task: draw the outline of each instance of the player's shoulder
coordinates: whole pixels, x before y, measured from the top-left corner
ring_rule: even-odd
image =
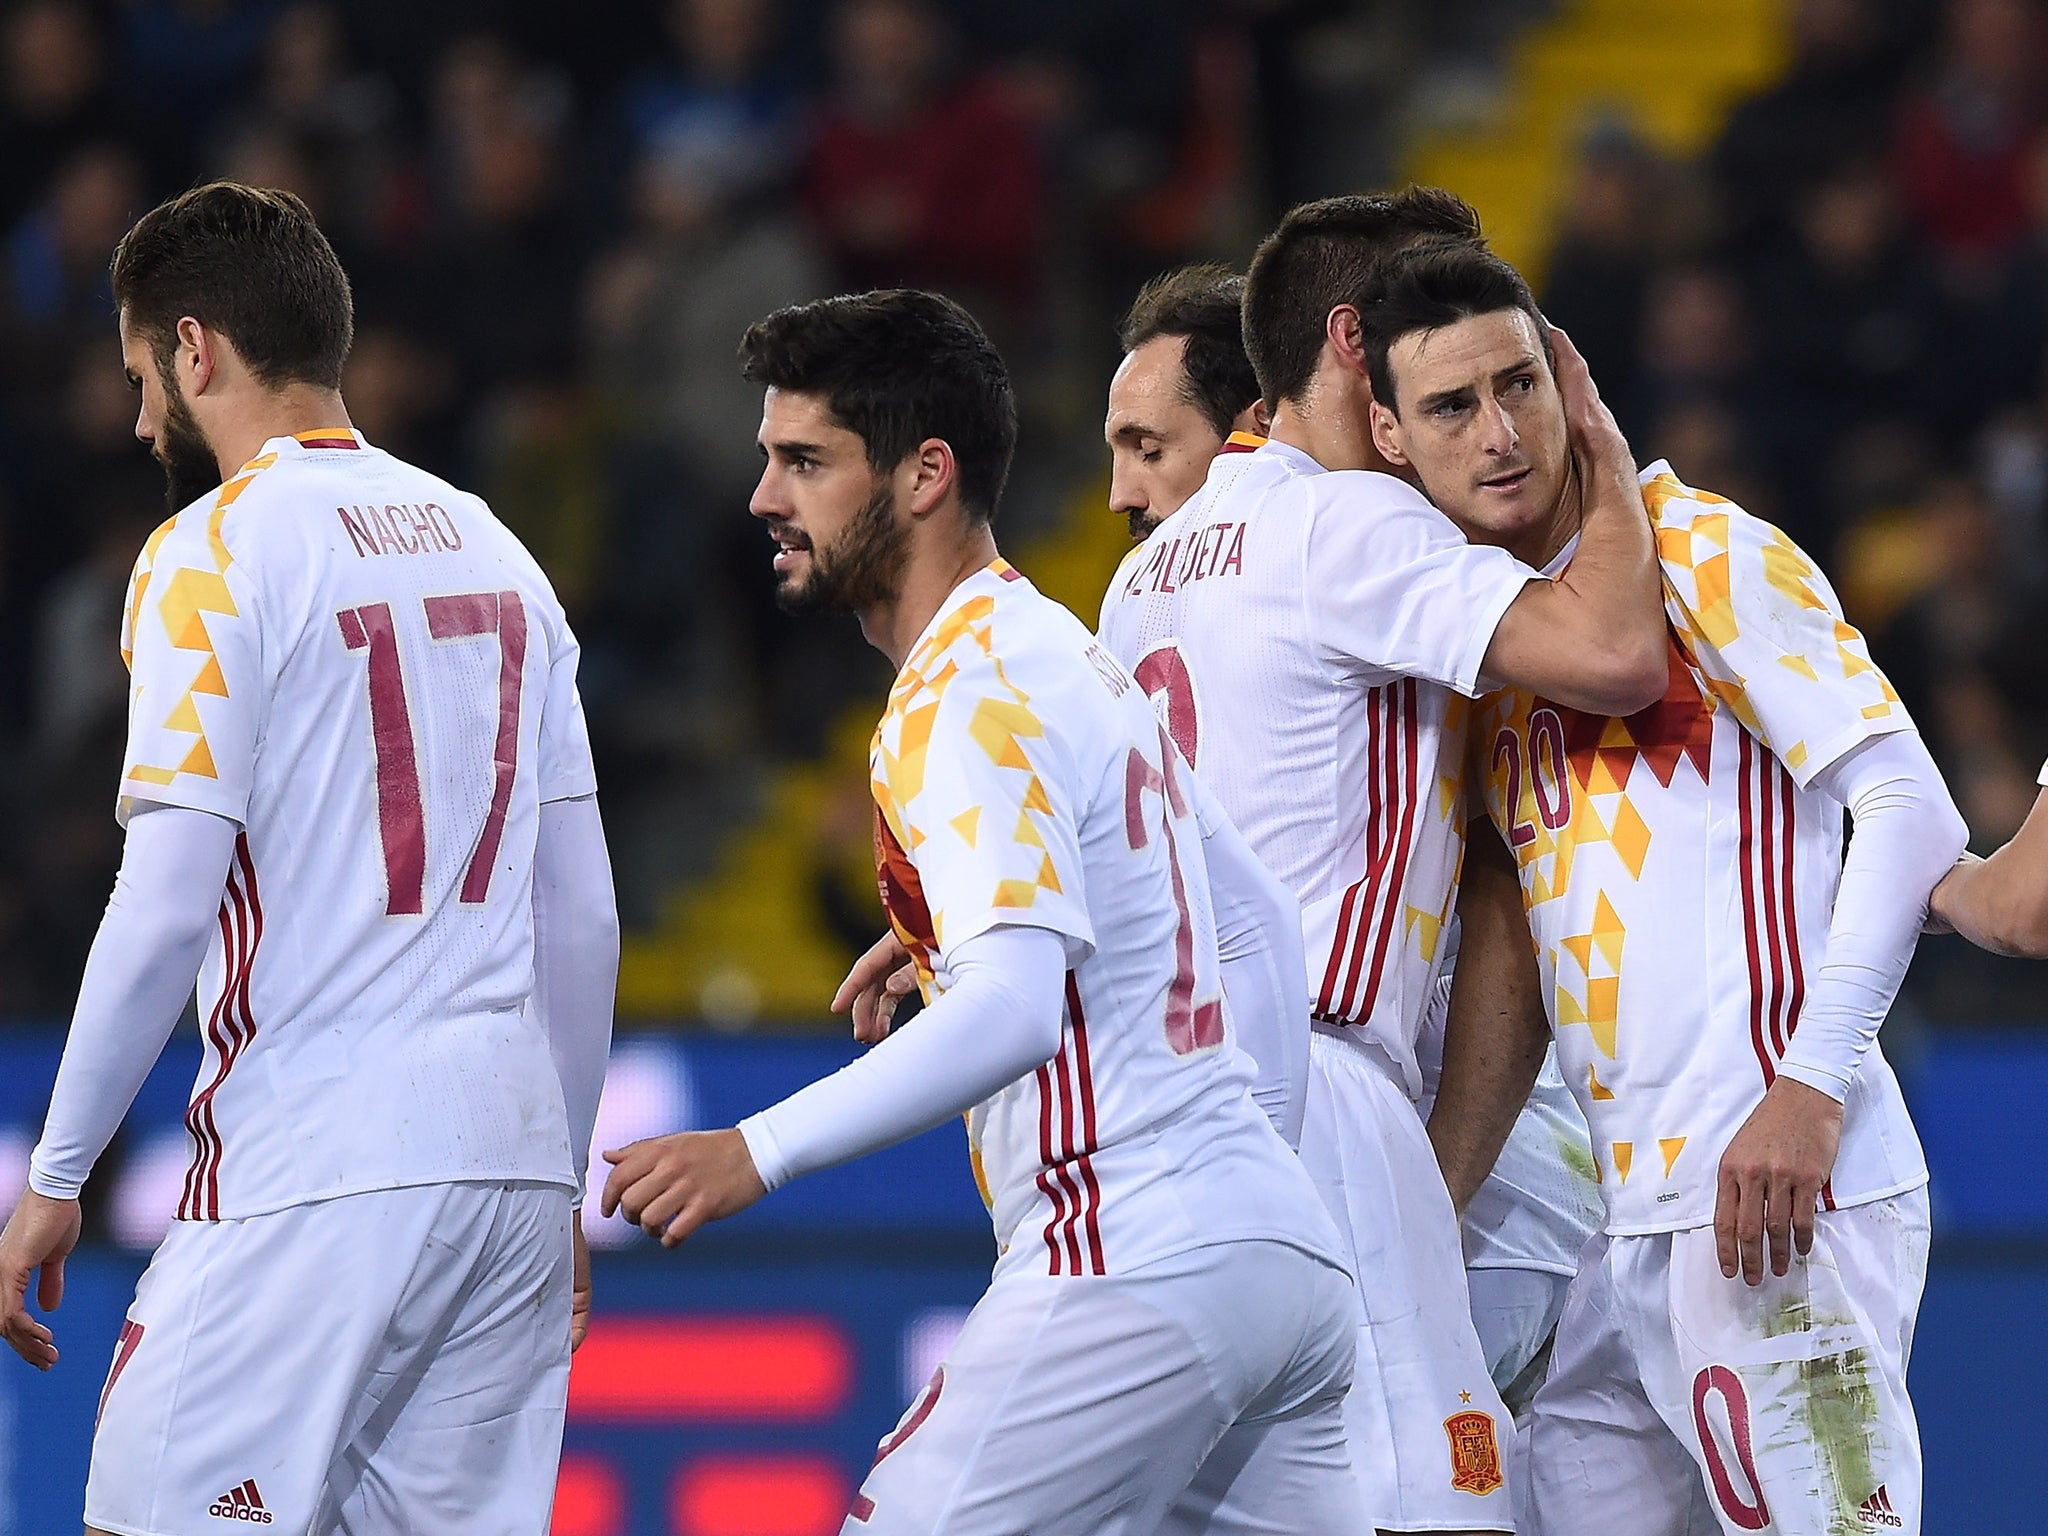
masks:
[[[1668,571],[1673,567],[1693,571],[1714,564],[1719,556],[1761,556],[1774,581],[1823,581],[1817,563],[1782,529],[1727,497],[1685,483],[1667,461],[1659,460],[1641,472],[1644,503],[1657,534],[1659,558]]]

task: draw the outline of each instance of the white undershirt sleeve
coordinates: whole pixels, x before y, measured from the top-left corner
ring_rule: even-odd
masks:
[[[580,1205],[607,1063],[613,1022],[620,938],[612,873],[596,798],[588,795],[542,803],[535,856],[533,902],[535,943],[533,1011],[546,1034],[564,1097]]]
[[[852,1160],[939,1126],[1050,1060],[1059,1050],[1063,1029],[1063,991],[1068,962],[1065,940],[1048,929],[1006,925],[984,931],[949,949],[944,961],[952,985],[913,1019],[857,1060],[738,1125],[765,1185],[772,1190],[800,1175]]]
[[[1253,1098],[1291,1147],[1298,1147],[1306,1099],[1310,1033],[1300,903],[1261,862],[1219,807],[1211,805],[1198,780],[1196,787],[1225,997],[1237,1043],[1256,1064]]]
[[[1918,732],[1901,729],[1866,740],[1815,776],[1813,785],[1846,805],[1854,819],[1825,953],[1779,1072],[1839,1100],[1845,1100],[1899,988],[1925,919],[1930,892],[1963,851],[1969,832]]]
[[[136,800],[130,806],[122,865],[87,961],[44,1129],[30,1162],[29,1188],[51,1199],[75,1199],[122,1120],[190,998],[215,925],[240,829],[236,822],[209,812]]]

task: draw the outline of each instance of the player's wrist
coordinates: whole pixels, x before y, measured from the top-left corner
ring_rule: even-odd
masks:
[[[1808,1090],[1826,1099],[1838,1115],[1844,1103],[1852,1081],[1827,1068],[1787,1058],[1779,1064],[1777,1077],[1770,1091],[1782,1099],[1802,1099]]]
[[[28,1193],[46,1200],[61,1202],[76,1201],[80,1196],[84,1180],[59,1176],[40,1164],[32,1157],[26,1183]]]
[[[771,1192],[787,1182],[790,1176],[777,1139],[767,1117],[769,1112],[763,1111],[741,1121],[734,1129],[745,1149],[748,1158],[764,1192]]]

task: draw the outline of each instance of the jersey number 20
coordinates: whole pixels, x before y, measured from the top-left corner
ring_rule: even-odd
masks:
[[[369,704],[375,755],[379,829],[387,878],[387,915],[419,915],[424,911],[425,821],[418,761],[392,606],[383,601],[341,611],[336,616],[344,644],[351,651],[367,651]],[[429,635],[440,642],[496,634],[500,649],[499,706],[493,757],[495,780],[491,806],[463,877],[460,899],[463,904],[482,904],[486,899],[508,812],[517,762],[527,623],[521,594],[511,591],[428,597],[423,600]]]

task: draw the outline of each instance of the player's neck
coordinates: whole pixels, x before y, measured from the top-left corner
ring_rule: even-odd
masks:
[[[277,437],[352,426],[339,391],[294,383],[278,390],[259,390],[223,409],[204,424],[224,480],[257,455],[265,442]]]
[[[1584,506],[1581,482],[1575,460],[1568,469],[1566,479],[1557,502],[1548,518],[1533,525],[1525,534],[1506,545],[1507,550],[1526,565],[1541,571],[1553,561],[1580,531],[1584,520]]]
[[[1303,452],[1327,470],[1373,470],[1390,474],[1391,470],[1372,443],[1369,428],[1348,412],[1305,410],[1298,402],[1282,402],[1273,416],[1269,438]]]
[[[941,548],[914,552],[895,598],[860,611],[859,618],[864,635],[900,672],[911,649],[957,587],[999,557],[991,528],[985,523],[976,523],[957,541],[948,540]]]

